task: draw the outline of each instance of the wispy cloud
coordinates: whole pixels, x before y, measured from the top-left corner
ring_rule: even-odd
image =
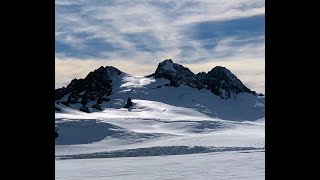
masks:
[[[56,88],[80,74],[85,75],[90,67],[95,67],[115,64],[120,69],[128,64],[136,67],[123,70],[129,73],[143,75],[153,72],[159,62],[167,58],[171,58],[177,62],[196,66],[208,63],[218,63],[233,62],[236,71],[240,74],[248,71],[240,67],[242,62],[246,60],[258,62],[254,68],[259,69],[259,73],[264,75],[264,15],[265,9],[264,0],[165,0],[161,1],[153,0],[140,1],[118,0],[103,1],[99,0],[84,1],[78,0],[56,0],[56,76],[61,77],[56,80]],[[264,92],[264,82],[257,78],[256,83],[254,79],[250,80],[253,89],[259,89]],[[74,64],[74,71],[71,66],[68,71],[60,71],[67,66],[63,62]],[[76,63],[87,65],[85,66],[77,67]],[[143,64],[147,68],[140,68]],[[116,60],[121,63],[114,64]],[[201,68],[205,70],[205,65]],[[255,88],[255,84],[260,87]],[[70,73],[75,71],[79,73]]]

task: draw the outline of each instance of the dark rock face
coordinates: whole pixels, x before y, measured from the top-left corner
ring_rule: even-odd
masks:
[[[233,74],[227,69],[225,67],[217,66],[207,73],[203,72],[196,74],[196,75],[187,68],[175,63],[170,59],[160,62],[154,74],[154,78],[164,78],[170,80],[170,86],[177,87],[183,84],[199,90],[204,88],[210,90],[214,94],[221,97],[221,98],[226,99],[231,98],[232,94],[236,94],[246,92],[254,94],[256,93],[249,89]]]
[[[102,109],[101,104],[97,104],[99,103],[92,105],[92,108],[96,109],[100,111],[102,111]]]
[[[116,68],[109,66],[103,67],[102,65],[101,67],[90,73],[83,79],[73,79],[70,84],[66,87],[60,88],[55,90],[55,97],[58,102],[61,101],[61,103],[67,106],[70,106],[70,104],[80,103],[83,105],[79,110],[86,112],[90,112],[87,106],[87,102],[96,101],[98,102],[92,107],[101,110],[101,103],[104,101],[111,101],[106,96],[112,95],[112,78],[122,74],[122,72]],[[69,94],[67,100],[62,101],[61,98],[68,94]]]
[[[78,110],[88,113],[90,112],[88,108],[89,107],[83,106]]]
[[[127,102],[125,106],[123,107],[125,108],[129,108],[133,106],[133,104],[130,97],[127,99]]]
[[[243,84],[238,78],[227,69],[224,67],[218,66],[209,71],[208,73],[210,88],[213,93],[217,95],[219,94],[219,95],[223,94],[223,96],[230,98],[232,93],[236,94],[245,92],[249,93],[253,93],[253,91],[252,91],[244,85]]]
[[[184,67],[181,65],[174,63],[173,62],[170,58],[169,60],[166,60],[159,64],[157,69],[155,73],[154,74],[155,78],[164,78],[170,80],[170,86],[177,87],[184,83],[188,83],[189,81],[196,80],[195,78],[194,80],[194,75],[189,69]]]

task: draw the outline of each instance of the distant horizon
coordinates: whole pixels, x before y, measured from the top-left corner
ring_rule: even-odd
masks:
[[[68,85],[73,78],[84,78],[88,73],[102,66],[113,66],[124,72],[134,76],[144,76],[154,73],[159,63],[166,59],[171,59],[175,62],[189,68],[194,73],[207,72],[216,66],[224,66],[237,76],[248,88],[259,93],[265,93],[265,39],[264,35],[265,0],[249,0],[231,1],[211,0],[177,1],[169,0],[160,2],[155,0],[151,0],[140,2],[135,2],[127,0],[118,0],[102,1],[96,0],[79,2],[71,0],[55,0],[56,22],[55,32],[56,36],[55,69],[55,89]]]

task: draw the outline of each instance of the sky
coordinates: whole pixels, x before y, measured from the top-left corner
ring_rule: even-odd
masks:
[[[156,69],[158,64],[167,58],[188,68],[195,73],[209,71],[216,66],[223,66],[229,69],[248,87],[253,91],[264,93],[265,91],[265,0],[259,0],[135,0],[55,0],[55,88],[67,86],[73,78],[83,78],[90,72],[102,66],[113,66],[126,73],[142,76],[152,74]]]

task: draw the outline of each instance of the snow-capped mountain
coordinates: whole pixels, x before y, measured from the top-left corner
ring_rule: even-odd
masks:
[[[108,66],[99,68],[90,73],[83,79],[74,79],[67,87],[56,90],[56,109],[55,118],[56,144],[55,149],[57,170],[57,177],[63,179],[68,178],[71,172],[73,177],[77,175],[76,179],[87,178],[82,174],[72,170],[78,164],[90,164],[90,167],[83,168],[81,172],[97,172],[97,167],[104,177],[114,177],[112,173],[114,168],[118,169],[135,161],[134,166],[138,163],[147,164],[142,169],[156,167],[156,171],[160,169],[169,170],[175,163],[177,167],[194,161],[205,163],[205,169],[211,163],[210,168],[225,173],[225,169],[232,168],[238,174],[252,172],[251,176],[263,178],[264,174],[264,96],[256,93],[248,88],[233,74],[225,67],[217,66],[207,73],[203,72],[195,74],[185,67],[170,60],[166,60],[160,63],[153,74],[146,76],[133,76],[123,72],[116,68]],[[203,165],[197,167],[201,175]],[[116,163],[124,163],[117,168]],[[145,178],[153,180],[153,175]],[[195,171],[193,162],[191,170]],[[113,164],[106,167],[107,162]],[[149,166],[150,162],[158,162]],[[125,157],[135,157],[132,160]],[[247,163],[252,161],[256,164]]]
[[[170,58],[160,63],[159,63],[155,73],[144,77],[138,76],[132,76],[123,72],[116,68],[111,66],[101,67],[91,72],[83,79],[75,79],[66,87],[60,88],[55,90],[56,102],[56,111],[59,112],[62,105],[85,112],[92,112],[101,111],[107,108],[123,108],[128,98],[135,99],[140,99],[161,102],[180,107],[192,108],[211,117],[215,117],[230,120],[256,120],[264,117],[264,96],[253,91],[246,87],[231,71],[224,67],[219,66],[215,67],[207,73],[203,72],[195,74],[187,68],[179,64],[175,63]]]

